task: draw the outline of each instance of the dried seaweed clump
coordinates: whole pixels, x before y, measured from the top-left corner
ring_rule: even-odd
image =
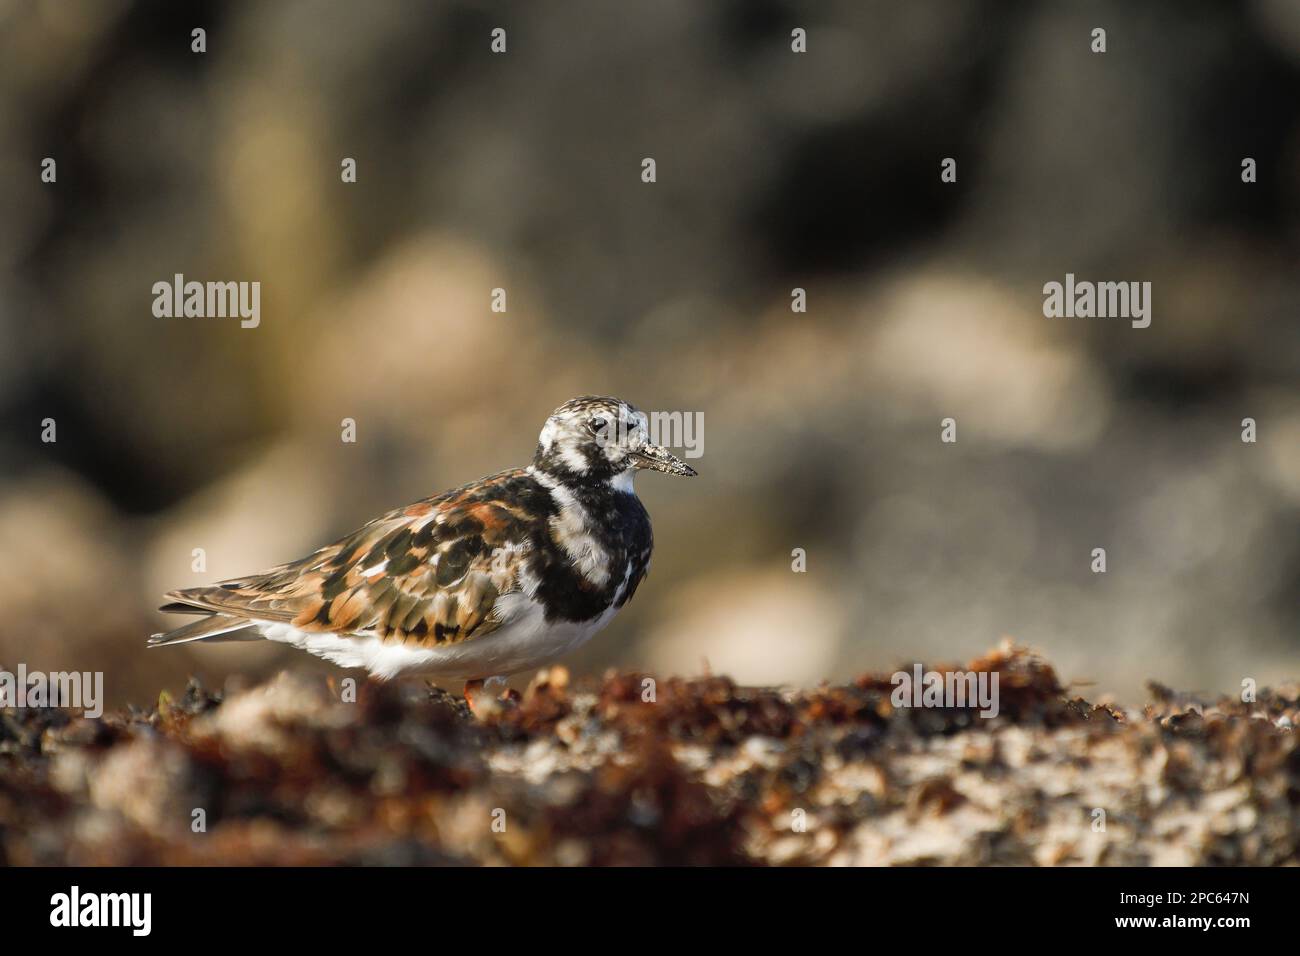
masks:
[[[1152,702],[1139,711],[1095,705],[1067,693],[1046,660],[1006,642],[963,670],[998,677],[999,715],[988,719],[969,706],[899,707],[891,675],[864,675],[848,685],[799,690],[742,687],[723,677],[654,680],[648,675],[611,672],[598,682],[573,686],[563,667],[540,672],[525,691],[472,717],[460,699],[419,682],[361,685],[354,701],[335,684],[287,672],[260,686],[220,695],[192,682],[181,697],[91,720],[53,709],[0,710],[0,862],[19,864],[1044,864],[1274,864],[1300,862],[1300,754],[1295,733],[1300,687],[1263,689],[1255,701],[1200,701],[1152,683]]]

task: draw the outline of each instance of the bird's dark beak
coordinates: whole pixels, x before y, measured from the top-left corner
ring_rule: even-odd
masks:
[[[692,477],[698,474],[693,468],[661,446],[647,444],[638,452],[632,453],[631,457],[634,464],[638,469],[649,469],[673,475]]]

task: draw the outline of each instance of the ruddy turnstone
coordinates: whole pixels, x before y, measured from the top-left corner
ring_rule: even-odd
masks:
[[[647,572],[653,543],[649,516],[632,489],[634,475],[641,468],[690,477],[696,471],[662,447],[648,443],[646,415],[619,399],[583,396],[560,405],[543,426],[532,465],[496,474],[393,511],[299,561],[213,585],[169,591],[163,612],[204,615],[199,620],[149,639],[151,647],[200,641],[269,640],[292,645],[345,667],[362,667],[379,680],[411,673],[465,681],[469,701],[486,680],[540,667],[588,641],[629,601]]]

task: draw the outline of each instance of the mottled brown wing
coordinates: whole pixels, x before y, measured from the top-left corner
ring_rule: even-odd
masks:
[[[481,637],[500,625],[491,613],[498,596],[519,589],[521,566],[539,519],[526,508],[518,487],[527,480],[521,471],[508,472],[415,504],[370,522],[358,531],[300,561],[216,585],[170,592],[166,597],[182,605],[261,620],[288,623],[305,630],[372,633],[388,641],[433,646]]]

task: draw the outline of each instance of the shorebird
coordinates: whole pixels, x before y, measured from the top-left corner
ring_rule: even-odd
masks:
[[[348,668],[361,667],[380,680],[408,674],[463,681],[470,706],[485,682],[544,666],[589,641],[631,599],[647,572],[653,544],[650,519],[633,488],[634,474],[644,469],[691,477],[697,472],[663,447],[649,443],[647,416],[616,398],[583,396],[560,405],[544,423],[531,465],[501,472],[391,512],[299,561],[211,585],[170,591],[163,612],[203,615],[199,620],[149,638],[151,647],[200,641],[267,640],[289,644]]]

